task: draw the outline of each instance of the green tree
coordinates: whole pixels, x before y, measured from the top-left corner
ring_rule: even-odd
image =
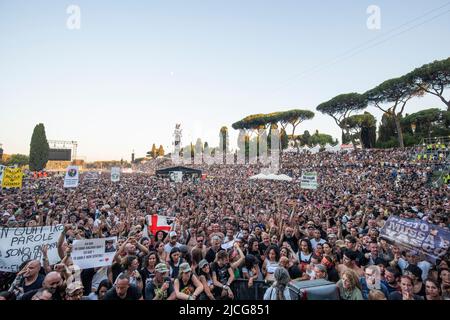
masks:
[[[376,124],[376,120],[372,114],[366,112],[363,114],[353,115],[343,120],[342,123],[352,134],[352,142],[355,147],[355,142],[354,137],[356,136],[359,140],[363,148],[370,148],[374,147],[375,143]]]
[[[280,139],[281,145],[282,150],[287,149],[288,145],[288,136],[285,130],[286,129],[281,129],[280,135]]]
[[[446,99],[444,96],[444,89],[450,86],[450,56],[449,58],[442,60],[431,62],[433,63],[426,64],[414,70],[405,76],[418,87],[418,90],[422,90],[427,93],[437,96],[447,107],[447,111],[450,111],[450,99]]]
[[[309,145],[307,146],[311,145],[311,135],[308,130],[305,130],[303,134],[302,136],[301,134],[300,141],[302,146]]]
[[[366,96],[356,93],[349,93],[347,94],[342,94],[335,97],[328,101],[323,103],[316,107],[316,110],[324,114],[331,116],[336,123],[341,129],[342,133],[342,143],[348,143],[349,140],[348,129],[343,126],[342,121],[350,116],[352,112],[354,112],[365,109],[368,103]]]
[[[323,146],[327,144],[327,143],[332,144],[334,143],[334,141],[331,135],[320,133],[319,133],[317,129],[316,131],[309,139],[309,144],[312,145],[318,145],[316,144]]]
[[[404,148],[403,129],[402,131],[400,120],[407,102],[413,97],[423,95],[423,90],[419,90],[409,78],[404,76],[388,80],[382,83],[376,87],[370,90],[365,93],[369,102],[382,111],[391,115],[395,122],[398,138],[398,143],[400,148]],[[383,104],[390,104],[389,108],[382,107]]]
[[[296,136],[295,135],[295,131],[296,127],[306,120],[311,120],[314,116],[314,112],[307,110],[293,109],[295,110],[290,110],[283,113],[283,119],[289,123],[292,127],[292,137]]]
[[[6,161],[4,165],[7,166],[11,166],[16,165],[19,167],[25,166],[29,164],[29,156],[21,154],[12,154],[8,160]]]
[[[40,123],[41,124],[36,125],[33,132],[30,145],[29,167],[31,171],[40,171],[44,169],[46,165],[48,160],[49,150],[49,145],[46,136],[44,124]]]
[[[397,131],[395,123],[395,121],[391,115],[387,113],[384,113],[381,119],[381,121],[378,130],[378,138],[377,142],[382,143],[386,143],[394,138],[397,139]],[[402,116],[401,119],[403,118]]]
[[[414,123],[416,127],[414,135],[420,140],[426,138],[441,136],[450,136],[450,111],[446,111],[435,108],[430,108],[405,116],[401,121],[402,127],[410,129],[410,133],[413,134],[411,127]]]

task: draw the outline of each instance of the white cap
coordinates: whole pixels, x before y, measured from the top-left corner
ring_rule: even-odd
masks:
[[[6,211],[3,213],[3,216],[10,216],[10,213]]]
[[[176,237],[177,235],[178,234],[174,231],[171,231],[169,234],[169,238]]]

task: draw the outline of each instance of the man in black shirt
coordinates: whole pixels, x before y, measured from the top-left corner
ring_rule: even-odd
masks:
[[[294,234],[294,229],[290,227],[286,227],[285,231],[280,242],[280,244],[283,244],[283,242],[287,242],[290,246],[294,252],[298,252],[298,244],[299,236],[296,234]]]
[[[159,263],[155,268],[155,276],[152,280],[150,277],[147,281],[145,289],[145,300],[176,300],[176,295],[174,289],[173,283],[169,277],[167,277],[169,270],[165,263]]]
[[[223,250],[221,247],[221,240],[219,236],[213,236],[212,239],[212,244],[211,248],[207,251],[205,258],[208,262],[208,263],[212,263],[215,259],[217,252],[220,252],[218,251]]]
[[[63,287],[63,280],[59,272],[53,271],[47,274],[44,279],[42,283],[42,288],[46,289],[50,292],[52,293],[52,300],[62,300],[61,294],[60,293]],[[23,295],[22,296],[20,300],[31,300],[34,295],[40,290],[39,289],[37,289],[29,291]]]
[[[110,289],[109,289],[105,295],[104,300],[143,300],[142,295],[139,291],[134,285],[130,285],[130,280],[128,275],[122,274],[117,278],[115,285]]]

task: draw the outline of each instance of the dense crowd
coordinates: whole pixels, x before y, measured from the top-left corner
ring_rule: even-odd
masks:
[[[450,299],[450,276],[448,255],[432,264],[419,252],[399,247],[380,238],[380,230],[389,216],[420,219],[448,229],[450,208],[448,184],[431,187],[432,172],[447,165],[444,157],[425,162],[414,159],[414,150],[392,150],[363,150],[341,153],[283,154],[280,171],[294,178],[294,182],[254,181],[247,179],[261,169],[259,165],[223,165],[199,166],[208,178],[173,183],[168,179],[142,174],[123,174],[119,183],[112,183],[106,175],[95,181],[82,181],[76,189],[63,189],[63,178],[51,175],[47,179],[26,181],[21,190],[3,190],[0,194],[0,226],[15,227],[64,224],[64,230],[58,242],[58,252],[61,262],[49,265],[46,246],[42,248],[43,260],[24,261],[18,273],[0,272],[0,300],[80,300],[155,300],[238,299],[236,282],[245,283],[245,290],[252,290],[261,283],[265,284],[264,299],[293,299],[287,285],[293,281],[325,279],[335,284],[341,300],[431,300]],[[118,236],[118,246],[112,266],[80,270],[71,260],[72,241],[76,239],[102,238]],[[152,213],[172,217],[172,231],[149,234],[145,229],[146,216]],[[305,171],[317,171],[319,186],[317,190],[304,190],[296,180]]]

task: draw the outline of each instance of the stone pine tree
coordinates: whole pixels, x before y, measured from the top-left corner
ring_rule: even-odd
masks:
[[[46,165],[48,160],[49,150],[49,145],[46,136],[44,124],[40,123],[41,124],[36,125],[33,132],[31,139],[30,147],[29,166],[30,171],[40,171],[44,169]]]
[[[165,154],[165,153],[164,149],[162,145],[160,145],[158,151],[158,156],[164,156]]]

